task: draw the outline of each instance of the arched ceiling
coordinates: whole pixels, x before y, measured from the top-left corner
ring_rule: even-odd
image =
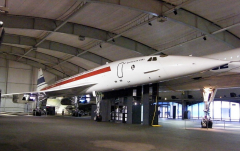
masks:
[[[38,68],[42,68],[56,75],[60,78],[73,75],[82,71],[91,69],[106,63],[126,58],[164,53],[172,55],[185,55],[202,56],[223,51],[227,51],[233,48],[240,47],[240,1],[236,0],[219,0],[215,1],[203,0],[130,0],[60,0],[56,1],[44,0],[0,0],[0,20],[4,22],[6,33],[0,52],[0,57],[28,64]]]

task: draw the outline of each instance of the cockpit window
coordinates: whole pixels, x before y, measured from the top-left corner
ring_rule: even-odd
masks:
[[[152,61],[152,57],[151,57],[146,61]]]
[[[228,64],[227,64],[220,66],[220,69],[224,69],[228,68]]]
[[[228,68],[228,64],[225,64],[219,67],[216,67],[211,70],[213,70],[226,69]]]
[[[157,61],[157,57],[151,57],[146,61]]]

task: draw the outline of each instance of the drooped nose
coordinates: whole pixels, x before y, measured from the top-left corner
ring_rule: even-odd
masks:
[[[217,60],[213,59],[203,58],[198,57],[180,56],[169,56],[161,60],[161,63],[164,67],[164,69],[166,73],[169,77],[175,77],[187,75],[211,69],[215,67],[223,65],[229,63],[228,61]]]

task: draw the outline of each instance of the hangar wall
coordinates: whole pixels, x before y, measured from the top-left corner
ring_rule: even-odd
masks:
[[[21,92],[25,92],[34,91],[36,90],[38,69],[31,66],[27,65],[17,62],[4,59],[0,58],[0,89],[2,90],[2,94],[16,93]],[[0,111],[3,112],[27,112],[27,108],[30,112],[34,106],[34,104],[29,104],[28,106],[25,104],[21,104],[13,103],[11,98],[2,98],[1,102]],[[56,76],[52,74],[45,71],[42,72],[44,72],[44,76],[47,82],[51,81],[51,82],[55,81],[56,77]]]

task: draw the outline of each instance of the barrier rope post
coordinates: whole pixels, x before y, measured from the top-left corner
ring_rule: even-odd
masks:
[[[185,121],[185,131],[186,129],[186,119],[184,119]]]

